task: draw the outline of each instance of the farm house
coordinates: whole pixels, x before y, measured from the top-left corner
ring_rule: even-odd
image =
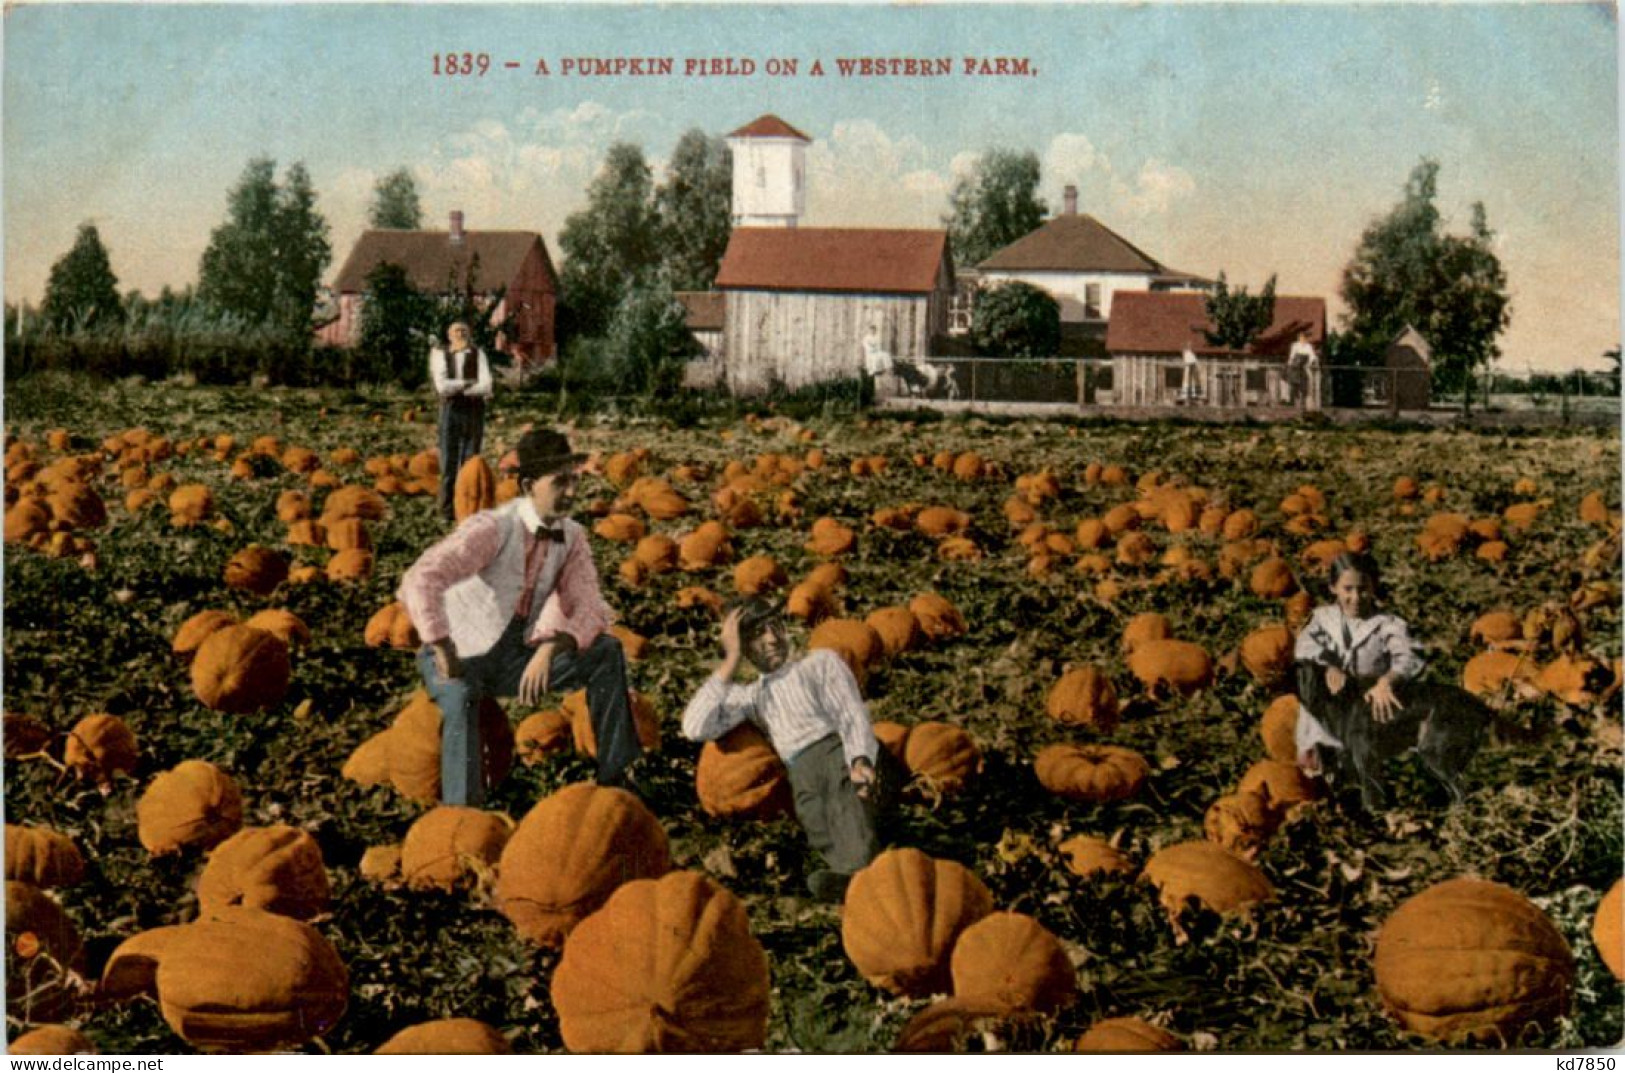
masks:
[[[333,286],[337,299],[337,317],[317,330],[318,341],[336,347],[354,347],[359,340],[361,313],[367,277],[380,263],[400,264],[413,288],[428,294],[446,293],[449,287],[462,287],[472,271],[475,285],[491,297],[499,288],[504,292],[495,316],[515,315],[516,334],[503,342],[503,350],[513,355],[521,367],[543,364],[555,356],[555,314],[558,280],[541,234],[525,231],[465,231],[461,211],[451,212],[448,231],[367,230],[362,234],[340,269]]]
[[[1286,355],[1300,331],[1308,331],[1308,341],[1323,355],[1326,335],[1326,306],[1323,298],[1277,296],[1272,324],[1242,353],[1209,344],[1203,332],[1212,327],[1205,312],[1205,295],[1190,293],[1124,292],[1117,293],[1105,343],[1111,361],[1111,403],[1126,406],[1172,406],[1185,399],[1182,354],[1188,347],[1199,360],[1191,399],[1207,406],[1223,408],[1280,406],[1290,399],[1286,378]]]
[[[724,342],[721,381],[736,394],[762,393],[776,383],[792,389],[820,382],[862,376],[865,334],[877,330],[882,347],[896,359],[916,361],[929,357],[932,337],[944,330],[954,281],[946,231],[813,228],[737,228],[733,232],[716,279],[716,288],[725,295]]]

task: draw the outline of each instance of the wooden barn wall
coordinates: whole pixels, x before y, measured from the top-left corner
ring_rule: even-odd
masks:
[[[730,290],[726,293],[725,346],[726,379],[729,389],[738,395],[765,392],[775,380],[792,389],[832,380],[856,377],[863,373],[863,339],[871,321],[880,325],[883,341],[894,357],[915,361],[928,356],[933,324],[945,324],[946,295],[862,295]]]

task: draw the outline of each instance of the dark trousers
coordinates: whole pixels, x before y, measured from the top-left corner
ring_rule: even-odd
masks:
[[[480,453],[483,441],[484,402],[482,398],[451,396],[440,401],[438,443],[441,470],[439,486],[438,505],[443,516],[449,519],[454,518],[454,489],[459,470],[468,459]]]
[[[462,678],[443,680],[434,667],[432,649],[424,645],[416,660],[425,685],[442,712],[441,763],[441,797],[444,804],[478,806],[484,803],[483,750],[478,715],[481,698],[517,696],[521,675],[536,649],[524,642],[525,623],[516,617],[491,651],[462,661]],[[628,692],[626,660],[619,641],[605,633],[585,650],[562,651],[555,655],[550,670],[549,690],[558,691],[586,688],[588,709],[596,740],[599,784],[615,784],[643,751],[636,734]]]
[[[877,813],[888,801],[893,780],[887,761],[891,758],[882,747],[877,764],[878,785],[871,801],[860,799],[851,780],[840,737],[832,734],[809,745],[791,759],[787,766],[796,815],[814,849],[822,856],[830,871],[847,877],[864,867],[879,853],[879,839],[876,832]]]

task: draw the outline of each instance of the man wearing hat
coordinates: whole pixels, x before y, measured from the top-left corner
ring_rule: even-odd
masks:
[[[585,688],[597,749],[599,784],[630,786],[628,767],[640,754],[628,693],[626,662],[619,642],[605,631],[611,622],[583,526],[564,515],[573,498],[581,455],[570,450],[566,437],[553,430],[530,430],[517,445],[521,495],[503,505],[469,516],[456,530],[426,551],[404,576],[399,594],[424,643],[417,660],[426,687],[442,711],[441,796],[446,804],[479,806],[485,797],[478,712],[481,697],[517,696],[523,704],[534,705],[547,691]]]
[[[758,596],[731,602],[721,626],[722,662],[684,710],[681,730],[692,741],[714,741],[747,720],[763,732],[787,767],[797,818],[827,866],[808,876],[808,887],[819,900],[839,901],[852,874],[868,864],[880,850],[874,822],[883,787],[878,765],[890,765],[890,755],[881,753],[855,678],[845,662],[832,650],[815,650],[795,661],[779,607]],[[742,652],[760,674],[749,684],[733,683]]]

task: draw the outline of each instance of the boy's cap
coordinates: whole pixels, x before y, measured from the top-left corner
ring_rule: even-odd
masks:
[[[732,613],[736,610],[741,612],[739,624],[740,640],[745,643],[762,633],[770,623],[783,616],[783,604],[759,596],[751,596],[732,599],[724,608],[724,616]]]

